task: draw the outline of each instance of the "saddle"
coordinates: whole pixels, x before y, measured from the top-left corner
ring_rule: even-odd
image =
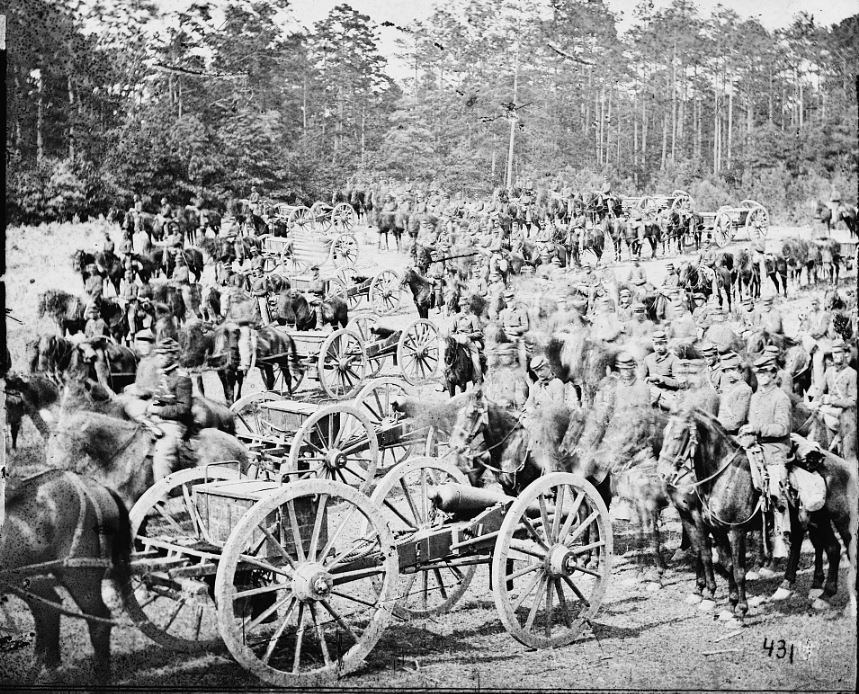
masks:
[[[792,447],[791,456],[788,460],[788,498],[809,514],[822,508],[825,504],[827,488],[825,480],[818,471],[822,469],[824,454],[815,443],[810,442],[798,435],[791,434]],[[771,503],[769,492],[769,478],[761,447],[755,443],[745,448],[749,461],[754,489],[761,491],[763,511],[767,511]]]

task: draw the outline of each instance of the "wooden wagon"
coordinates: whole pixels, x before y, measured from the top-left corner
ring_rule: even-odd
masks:
[[[694,201],[688,193],[682,190],[675,190],[669,195],[626,197],[621,197],[621,205],[625,214],[629,215],[634,209],[641,210],[645,216],[651,216],[667,210],[690,213],[694,207]]]
[[[704,229],[718,246],[724,247],[734,239],[739,230],[745,231],[748,239],[753,242],[763,241],[768,233],[770,222],[769,213],[763,205],[752,200],[743,200],[738,207],[722,206],[714,213],[701,213],[702,221]]]
[[[490,565],[493,599],[502,624],[513,637],[530,648],[553,648],[569,644],[581,635],[600,608],[610,577],[613,539],[607,510],[597,491],[580,476],[553,472],[532,483],[516,498],[468,486],[461,470],[439,459],[419,458],[399,464],[380,480],[370,498],[361,493],[362,484],[351,485],[316,474],[318,469],[289,469],[261,463],[249,475],[226,466],[185,470],[166,477],[145,494],[130,512],[136,549],[129,612],[143,631],[155,641],[178,651],[205,652],[222,642],[240,665],[269,685],[301,687],[323,684],[359,669],[392,620],[437,615],[450,611],[468,588],[477,565]],[[341,429],[337,449],[327,448],[328,459],[336,468],[340,453],[354,441]]]

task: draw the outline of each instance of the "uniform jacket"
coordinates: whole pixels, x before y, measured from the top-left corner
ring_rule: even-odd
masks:
[[[726,387],[719,400],[718,419],[725,428],[730,431],[735,431],[745,424],[747,420],[752,392],[751,388],[741,380]]]
[[[791,429],[791,418],[792,404],[789,396],[774,383],[765,390],[759,388],[751,397],[749,406],[748,423],[756,428],[759,432],[761,446],[767,464],[784,464],[790,447],[789,436]]]
[[[160,406],[158,415],[161,419],[176,421],[186,425],[190,423],[192,402],[192,382],[186,371],[176,366],[173,370],[162,374],[155,396],[155,400]]]
[[[660,355],[654,352],[646,356],[644,362],[644,376],[659,376],[663,377],[663,385],[676,388],[679,384],[677,380],[673,377],[674,372],[679,360],[673,353],[667,351],[664,355]]]

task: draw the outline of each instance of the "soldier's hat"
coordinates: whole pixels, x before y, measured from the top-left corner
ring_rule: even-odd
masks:
[[[706,341],[700,343],[697,348],[697,351],[701,354],[705,356],[717,356],[717,350],[716,345],[710,342]]]
[[[665,266],[666,271],[675,269],[674,268],[674,266],[672,262],[667,262]]]
[[[647,282],[644,278],[640,277],[636,277],[633,281],[633,285],[639,286],[643,285]]]
[[[464,295],[461,295],[458,301],[458,306],[462,306],[470,304],[471,299],[468,295],[462,294]]]
[[[655,343],[662,343],[667,342],[668,338],[667,334],[661,330],[657,330],[652,335],[652,341]]]
[[[734,352],[729,352],[721,356],[720,361],[720,366],[722,370],[731,369],[742,369],[742,362],[738,354]]]
[[[706,296],[703,293],[699,292],[695,292],[693,295],[693,299],[697,301],[698,300],[702,300],[702,301],[706,300]]]
[[[742,299],[742,305],[745,306],[749,307],[753,306],[753,302],[751,298],[752,297],[746,297]]]
[[[173,338],[167,337],[158,343],[156,347],[156,352],[159,354],[164,354],[175,355],[179,353],[180,349],[179,344]]]
[[[154,333],[149,328],[138,331],[135,335],[135,340],[137,341],[150,342],[154,343],[155,339]]]
[[[644,304],[640,302],[639,302],[632,304],[632,312],[635,313],[644,313],[646,312],[646,308]]]
[[[771,296],[767,296],[762,298],[762,304],[769,306],[773,304],[773,302],[774,298]]]
[[[774,357],[770,354],[764,354],[753,363],[753,369],[756,371],[777,370],[777,366]]]
[[[625,368],[635,368],[636,364],[634,357],[630,353],[626,352],[622,352],[617,355],[616,360],[616,365],[618,369]]]
[[[547,359],[542,355],[537,355],[532,358],[530,364],[531,370],[535,371],[543,367],[548,365]]]
[[[319,265],[315,265],[310,268],[311,271],[319,271],[320,269]]]
[[[628,288],[624,287],[619,290],[619,295],[626,294],[631,294],[631,290]]]
[[[831,348],[832,353],[839,352],[845,352],[848,350],[847,345],[842,339],[838,339],[833,342]]]

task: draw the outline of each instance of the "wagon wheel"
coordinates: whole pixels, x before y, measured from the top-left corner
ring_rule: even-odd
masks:
[[[325,204],[319,201],[317,201],[312,204],[305,217],[308,219],[308,225],[312,230],[317,230],[322,228],[321,222],[324,217],[324,212]]]
[[[277,255],[269,254],[265,254],[262,259],[262,271],[268,274],[272,272],[278,267],[279,263],[279,259]]]
[[[184,652],[197,652],[209,649],[219,640],[217,625],[217,608],[210,596],[212,578],[180,581],[165,579],[159,563],[172,570],[200,566],[198,575],[203,575],[210,560],[183,553],[183,546],[210,541],[206,514],[202,513],[192,491],[194,485],[213,480],[239,479],[239,471],[226,467],[207,466],[178,471],[164,478],[148,489],[130,511],[131,534],[135,548],[147,561],[153,558],[151,572],[144,573],[136,570],[132,573],[125,599],[127,613],[138,628],[155,642],[167,648]]]
[[[308,418],[298,430],[292,440],[289,462],[290,470],[310,470],[315,472],[317,477],[343,482],[359,488],[364,493],[371,485],[376,472],[379,449],[377,437],[372,422],[365,413],[348,404],[338,403],[320,409]]]
[[[365,349],[360,339],[356,334],[344,329],[338,329],[326,338],[320,349],[317,360],[317,371],[318,379],[325,393],[332,399],[340,399],[352,397],[356,394],[366,376],[368,365]]]
[[[305,274],[309,271],[309,266],[304,262],[293,257],[287,257],[281,264],[281,271],[287,278],[291,278],[297,276]]]
[[[657,201],[653,197],[647,196],[643,196],[638,203],[638,207],[646,213],[649,214],[655,212],[657,207]]]
[[[450,433],[441,431],[436,426],[430,426],[424,447],[424,455],[428,457],[442,457],[448,453],[449,449],[449,443]]]
[[[288,221],[292,227],[302,229],[309,224],[309,208],[302,205],[291,210],[288,216]]]
[[[399,572],[394,538],[377,507],[357,490],[330,480],[308,479],[286,485],[251,507],[239,520],[223,549],[215,584],[215,594],[219,607],[218,622],[225,644],[238,663],[265,682],[278,687],[309,687],[340,677],[360,667],[390,622]],[[249,572],[255,576],[252,584],[242,580]],[[263,596],[267,606],[260,605],[258,597]]]
[[[334,276],[330,278],[328,285],[328,295],[337,297],[346,302],[349,309],[351,310],[357,307],[360,302],[360,296],[353,292],[350,296],[349,288],[353,286],[353,282],[349,279],[347,275],[343,275],[339,272]]]
[[[753,201],[743,201],[750,202],[750,209],[746,217],[745,227],[749,230],[749,238],[751,239],[752,232],[751,229],[755,229],[756,233],[762,238],[766,237],[770,223],[768,211],[761,205]]]
[[[391,270],[383,270],[374,277],[370,285],[368,297],[371,305],[378,314],[383,315],[391,314],[398,309],[401,303],[401,293],[400,278],[398,274]]]
[[[419,319],[411,324],[401,335],[397,348],[397,362],[404,377],[410,384],[415,385],[433,380],[439,372],[440,358],[439,333],[438,326],[426,319]]]
[[[713,228],[713,238],[719,247],[724,247],[729,243],[733,236],[733,228],[730,214],[723,210],[719,210],[715,216]]]
[[[262,403],[282,400],[284,395],[273,391],[260,391],[242,397],[230,406],[230,410],[235,416],[236,436],[268,437],[279,435],[270,426],[265,410],[262,406]],[[296,382],[300,382],[303,372],[301,372]]]
[[[677,190],[672,193],[673,201],[671,207],[672,211],[690,213],[694,206],[694,202],[690,195],[684,191],[680,190]]]
[[[356,237],[352,234],[343,233],[336,236],[331,244],[329,254],[331,260],[335,267],[354,266],[357,261],[359,253],[359,246]]]
[[[428,495],[433,488],[449,482],[468,485],[467,477],[455,466],[439,459],[422,457],[401,463],[384,476],[370,498],[381,510],[398,543],[420,532],[439,525],[440,518],[436,518],[436,510]],[[439,561],[431,568],[414,573],[400,574],[396,589],[398,601],[393,614],[403,619],[428,617],[448,613],[466,591],[476,570],[476,565],[456,566],[449,561]]]
[[[335,228],[346,231],[350,231],[358,222],[358,217],[353,207],[348,203],[338,203],[333,209],[331,213],[332,222]]]
[[[511,505],[502,523],[492,556],[492,569],[495,580],[493,595],[500,618],[508,632],[521,643],[534,648],[557,647],[568,644],[579,636],[587,623],[594,617],[604,597],[611,570],[612,532],[607,508],[595,488],[582,477],[568,473],[550,473],[530,484]]]
[[[398,378],[389,376],[374,379],[366,384],[359,392],[354,401],[354,406],[366,415],[377,430],[396,422],[398,418],[392,408],[392,404],[395,398],[415,396],[414,390]],[[378,468],[385,472],[410,457],[418,448],[415,442],[407,442],[403,444],[381,446]]]
[[[363,313],[352,318],[347,325],[347,329],[359,336],[363,344],[374,341],[377,337],[369,330],[378,320],[378,316],[374,313]]]

